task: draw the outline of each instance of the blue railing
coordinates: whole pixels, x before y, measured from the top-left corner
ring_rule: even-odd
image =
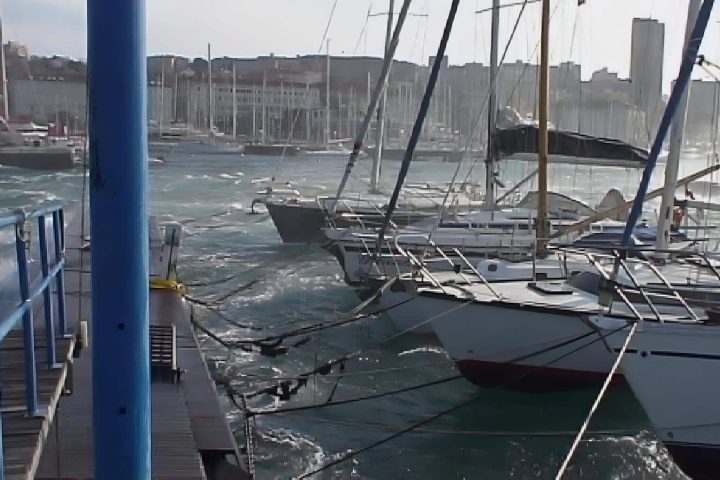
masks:
[[[44,319],[44,330],[46,338],[46,361],[48,369],[59,368],[62,364],[56,363],[56,337],[66,337],[68,333],[65,305],[64,268],[65,264],[64,251],[65,244],[64,213],[61,206],[56,205],[29,212],[17,211],[8,216],[0,217],[0,229],[15,227],[15,246],[20,299],[20,303],[12,308],[9,314],[0,317],[0,342],[18,325],[18,321],[22,320],[27,415],[31,417],[42,417],[45,413],[38,404],[37,368],[35,354],[35,333],[33,315],[33,301],[43,295]],[[28,228],[33,221],[37,221],[40,274],[37,279],[31,279],[28,258]],[[2,424],[0,420],[0,479],[4,479],[4,456],[2,442]],[[54,281],[57,295],[57,333],[55,326],[51,283]],[[52,230],[53,256],[49,255],[47,219],[51,220]]]

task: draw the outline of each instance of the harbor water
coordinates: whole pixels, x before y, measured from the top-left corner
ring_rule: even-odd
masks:
[[[357,449],[380,444],[317,475],[324,479],[506,479],[553,478],[600,387],[583,391],[537,394],[478,388],[462,379],[364,402],[256,417],[255,446],[258,478],[289,478],[310,472]],[[333,192],[344,166],[345,157],[304,158],[285,161],[272,157],[167,153],[167,165],[150,166],[152,214],[184,224],[179,273],[194,298],[224,300],[218,304],[220,313],[195,305],[196,320],[226,342],[262,337],[333,318],[360,303],[353,289],[345,285],[337,260],[316,246],[283,246],[267,213],[249,214],[251,204],[261,186],[252,180],[272,177]],[[265,410],[338,401],[417,385],[458,374],[439,344],[432,336],[407,335],[386,341],[395,331],[381,315],[313,335],[283,355],[267,356],[238,349],[230,351],[205,335],[202,340],[215,375],[240,392],[252,393],[277,383],[279,379],[292,379],[328,361],[361,349],[361,353],[325,375],[316,375],[287,402],[262,394],[248,399],[251,408]],[[685,479],[653,434],[640,406],[627,388],[616,388],[604,399],[565,477],[571,479]],[[43,173],[0,167],[0,209],[36,206],[45,201],[60,201],[77,210],[83,188],[82,171]],[[611,186],[619,188],[628,199],[639,184],[639,171],[553,165],[550,180],[552,188],[595,205]],[[412,166],[409,182],[449,181],[456,165],[425,160]],[[404,428],[462,404],[466,405],[387,442],[380,442]],[[507,164],[502,180],[517,181],[532,169],[527,166]],[[706,165],[704,155],[698,154],[683,164],[682,176]],[[243,420],[235,408],[230,422],[243,445]],[[382,175],[391,185],[400,163],[387,161]],[[361,160],[356,174],[366,178],[370,160]]]

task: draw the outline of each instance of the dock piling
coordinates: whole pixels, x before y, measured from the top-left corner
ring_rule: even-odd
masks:
[[[92,288],[92,365],[94,456],[95,479],[145,479],[151,476],[151,425],[149,335],[149,253],[147,187],[146,63],[145,28],[146,0],[88,0],[88,62],[90,129],[89,133]]]

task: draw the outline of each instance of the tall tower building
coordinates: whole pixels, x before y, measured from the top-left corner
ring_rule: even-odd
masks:
[[[663,66],[665,25],[653,19],[634,18],[632,25],[632,33],[630,75],[633,86],[633,101],[635,105],[645,112],[652,130],[654,131],[660,112],[660,103],[662,96]]]

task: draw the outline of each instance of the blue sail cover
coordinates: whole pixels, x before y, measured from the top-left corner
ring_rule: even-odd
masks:
[[[551,162],[582,163],[590,163],[594,165],[625,166],[643,168],[648,158],[648,151],[616,139],[597,137],[585,134],[558,130],[548,130],[548,151]],[[538,154],[538,127],[534,125],[517,125],[506,128],[498,129],[493,139],[494,148],[499,158],[517,157],[525,159],[525,154]]]

